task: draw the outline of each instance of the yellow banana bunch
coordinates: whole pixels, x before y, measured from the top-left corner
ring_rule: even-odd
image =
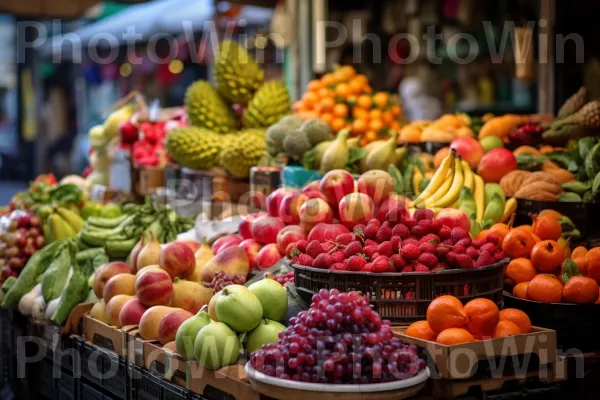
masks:
[[[485,209],[485,184],[482,178],[478,175],[474,173],[474,190],[473,192],[475,201],[477,206],[477,210],[476,217],[477,222],[483,222],[483,218]]]
[[[450,177],[450,182],[448,183],[447,175],[453,171],[455,162],[456,152],[455,150],[451,150],[447,157],[445,157],[429,183],[425,189],[413,202],[414,207],[419,208],[425,208],[425,202],[440,191],[444,194],[448,191],[452,183],[452,177]],[[446,186],[448,187],[441,187]]]
[[[43,228],[46,239],[49,243],[55,241],[75,237],[78,232],[82,230],[85,223],[83,219],[75,212],[62,207],[58,207],[48,216]]]

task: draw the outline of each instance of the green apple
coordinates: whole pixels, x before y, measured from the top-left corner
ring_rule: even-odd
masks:
[[[278,333],[286,329],[286,327],[279,322],[268,319],[263,319],[256,328],[247,334],[247,342],[246,344],[247,354],[250,355],[255,351],[259,349],[264,345],[278,342]]]
[[[259,300],[263,309],[263,317],[275,321],[281,321],[286,314],[288,305],[288,297],[286,289],[278,282],[266,276],[265,278],[252,284],[248,288]]]
[[[483,148],[485,153],[486,153],[496,148],[501,148],[505,147],[503,141],[499,138],[495,136],[486,136],[480,140],[480,144],[481,144]]]
[[[215,312],[219,320],[227,325],[236,332],[241,333],[249,332],[255,328],[263,317],[263,311],[261,303],[257,297],[247,288],[241,285],[229,285],[222,289],[215,302]]]
[[[228,365],[235,363],[239,357],[241,346],[240,342],[236,334],[226,324],[219,322],[211,321],[208,325],[204,326],[198,333],[194,342],[194,357],[202,367],[212,370],[216,370]]]
[[[177,351],[185,360],[190,360],[194,358],[194,342],[197,335],[200,330],[211,322],[210,318],[207,312],[201,310],[199,313],[183,322],[179,327],[176,334],[176,339],[175,339]]]

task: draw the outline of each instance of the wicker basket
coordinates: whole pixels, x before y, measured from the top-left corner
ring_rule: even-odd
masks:
[[[468,270],[452,270],[436,273],[379,273],[334,271],[296,265],[291,266],[294,270],[294,282],[299,294],[304,301],[310,304],[313,295],[323,288],[328,289],[336,288],[341,291],[358,291],[368,296],[373,307],[383,319],[388,319],[395,325],[411,323],[415,321],[425,319],[427,309],[432,300],[441,295],[449,294],[458,298],[464,303],[479,297],[487,298],[493,301],[502,309],[503,302],[504,267],[509,260],[504,260],[498,263],[483,268]]]

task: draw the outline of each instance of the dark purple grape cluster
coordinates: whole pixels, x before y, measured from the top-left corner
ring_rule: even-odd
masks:
[[[282,285],[284,285],[289,282],[294,282],[294,271],[290,271],[288,272],[276,275],[272,278],[276,281]]]
[[[246,282],[245,278],[239,276],[235,276],[229,275],[224,272],[217,272],[214,276],[212,280],[210,285],[215,293],[220,291],[227,286],[232,285],[244,285]]]
[[[390,322],[382,320],[378,313],[372,310],[366,298],[360,296],[357,292],[341,293],[335,289],[330,290],[323,289],[313,297],[313,302],[309,310],[300,312],[297,316],[290,319],[288,328],[280,333],[278,343],[265,345],[251,355],[250,363],[253,368],[269,376],[290,380],[317,383],[342,384],[362,384],[387,382],[407,379],[416,375],[425,368],[425,361],[417,356],[417,346],[404,344],[392,334]]]

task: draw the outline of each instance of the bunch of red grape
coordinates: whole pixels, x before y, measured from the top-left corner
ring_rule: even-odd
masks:
[[[246,283],[246,279],[237,275],[233,276],[228,274],[224,272],[217,272],[214,276],[212,281],[210,285],[215,293],[221,291],[225,287],[231,285],[243,285]]]
[[[0,234],[0,263],[2,279],[12,276],[18,276],[20,272],[32,255],[38,250],[45,246],[46,242],[42,232],[41,220],[38,215],[27,213],[12,219],[6,233]]]
[[[382,320],[378,313],[372,310],[366,298],[360,296],[357,292],[341,293],[335,289],[330,290],[322,289],[319,293],[313,296],[313,302],[309,310],[300,312],[297,316],[290,319],[288,328],[280,333],[278,343],[265,345],[251,355],[250,364],[256,370],[269,376],[290,380],[317,383],[344,384],[361,384],[387,382],[407,379],[414,376],[425,368],[426,362],[417,356],[417,348],[413,345],[405,345],[392,335],[391,322]]]
[[[294,282],[294,271],[290,271],[288,272],[279,274],[274,276],[273,279],[275,280],[282,285],[284,285],[289,282]]]

